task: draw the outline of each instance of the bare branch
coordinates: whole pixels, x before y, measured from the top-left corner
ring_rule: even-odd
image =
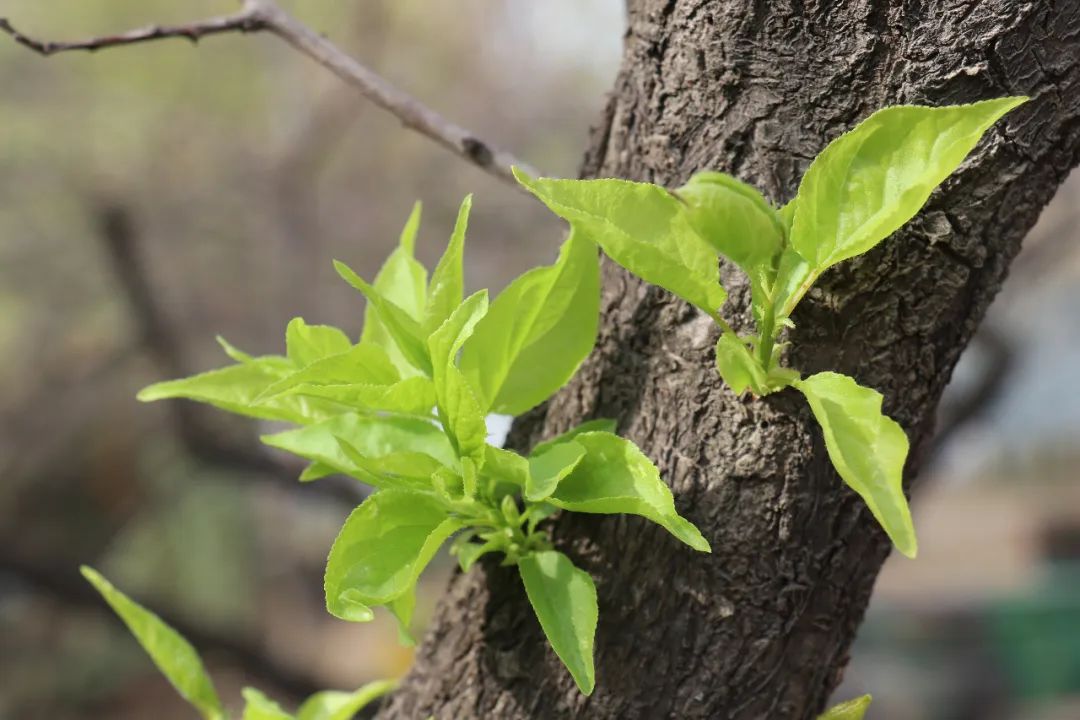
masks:
[[[100,49],[130,45],[170,38],[183,38],[195,43],[205,36],[235,32],[248,33],[266,29],[256,16],[246,10],[235,14],[177,26],[163,26],[153,25],[117,35],[103,36],[69,42],[57,42],[37,40],[26,35],[15,29],[7,18],[0,18],[0,30],[9,35],[18,43],[44,56],[49,56],[63,52],[78,51],[94,52]]]
[[[7,19],[0,18],[0,29],[25,47],[46,56],[69,51],[91,51],[171,38],[183,38],[195,42],[204,36],[231,33],[271,32],[357,89],[369,100],[396,117],[407,127],[427,137],[467,161],[503,181],[516,186],[510,167],[517,167],[533,175],[539,174],[535,169],[509,153],[499,150],[473,133],[451,122],[407,93],[399,89],[292,16],[271,0],[244,0],[242,9],[237,13],[177,26],[153,26],[117,35],[102,36],[71,42],[56,42],[34,39],[15,29]]]

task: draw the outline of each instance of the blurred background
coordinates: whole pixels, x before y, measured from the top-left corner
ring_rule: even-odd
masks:
[[[268,36],[208,38],[195,49],[180,40],[44,60],[4,39],[0,44],[0,660],[0,719],[189,718],[191,714],[77,573],[88,562],[181,629],[202,652],[223,696],[235,705],[242,685],[255,684],[289,705],[319,687],[348,688],[406,671],[411,657],[384,613],[368,626],[338,622],[324,611],[320,577],[329,545],[358,496],[348,481],[297,485],[298,464],[260,449],[253,424],[180,403],[138,405],[133,395],[148,383],[225,364],[214,334],[256,354],[282,352],[284,327],[294,315],[359,332],[364,303],[332,271],[334,257],[370,276],[391,248],[414,200],[425,202],[418,253],[430,266],[441,251],[462,196],[476,192],[466,263],[469,287],[499,289],[522,270],[554,258],[562,227],[538,205],[398,125],[321,68]],[[874,692],[872,717],[885,719],[1032,720],[1080,717],[1080,397],[1076,370],[1080,356],[1080,176],[1074,176],[1044,215],[960,368],[943,406],[938,447],[915,503],[922,550],[918,561],[889,560],[839,696]],[[618,65],[623,27],[622,0],[364,0],[283,3],[366,63],[444,114],[552,174],[573,175]],[[0,0],[0,13],[30,33],[58,40],[231,11],[225,0]],[[423,579],[418,618],[429,614],[451,565],[444,557]]]

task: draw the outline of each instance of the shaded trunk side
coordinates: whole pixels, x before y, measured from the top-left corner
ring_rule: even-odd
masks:
[[[546,408],[515,427],[519,447],[592,417],[609,417],[652,458],[674,489],[679,511],[701,527],[715,553],[698,555],[644,520],[629,517],[563,516],[553,527],[558,543],[597,579],[601,615],[596,648],[597,691],[583,698],[546,644],[514,570],[488,563],[452,580],[407,679],[379,716],[387,718],[799,718],[813,718],[836,685],[889,545],[862,502],[840,482],[803,399],[791,389],[759,401],[737,398],[720,384],[712,362],[717,329],[697,310],[605,263],[601,341],[576,379]],[[632,0],[623,67],[583,165],[583,176],[619,176],[676,186],[700,168],[722,169],[756,184],[776,203],[790,199],[808,162],[831,139],[880,106],[899,103],[948,104],[1012,94],[1030,94],[1034,100],[999,124],[964,168],[937,192],[919,218],[872,253],[831,270],[795,313],[788,361],[805,374],[833,368],[885,393],[885,410],[904,426],[914,445],[907,476],[914,475],[942,390],[1031,225],[1080,155],[1080,2],[864,0],[757,2],[750,0]],[[741,276],[726,266],[722,273],[731,297],[724,312],[748,328],[749,289]]]

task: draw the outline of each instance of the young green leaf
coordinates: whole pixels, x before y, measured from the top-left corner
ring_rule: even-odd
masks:
[[[795,382],[794,386],[806,396],[815,417],[822,428],[828,453],[841,478],[862,497],[873,514],[899,550],[908,557],[916,557],[917,543],[909,506],[902,487],[902,473],[909,446],[907,436],[899,425],[881,412],[882,395],[874,390],[860,386],[851,377],[831,372],[823,372]]]
[[[625,513],[639,515],[659,524],[680,540],[696,550],[710,552],[710,546],[695,526],[677,513],[671,491],[660,477],[659,472],[649,459],[630,441],[605,432],[591,432],[577,435],[573,441],[584,447],[586,453],[573,470],[558,485],[555,492],[545,501],[555,506],[572,511],[607,514]]]
[[[617,421],[605,418],[600,418],[586,421],[568,431],[549,440],[541,442],[535,445],[530,453],[530,457],[542,454],[554,446],[572,440],[578,435],[588,432],[602,432],[613,434],[617,431]]]
[[[433,367],[433,375],[440,419],[455,445],[460,457],[473,456],[482,462],[487,433],[483,410],[473,390],[455,362],[458,353],[488,309],[487,290],[482,290],[472,295],[461,304],[428,340],[428,346]]]
[[[253,356],[239,349],[231,344],[223,337],[219,335],[215,337],[216,340],[228,357],[238,363],[246,363],[256,361]],[[287,358],[279,358],[286,365],[290,364]]]
[[[518,415],[540,403],[566,384],[595,344],[599,313],[599,272],[598,253],[594,244],[579,233],[572,231],[554,264],[533,269],[514,280],[493,302],[487,315],[478,323],[472,336],[463,347],[460,366],[484,407],[503,414]]]
[[[287,325],[286,334],[287,357],[298,368],[303,368],[326,357],[347,352],[352,348],[352,343],[346,334],[336,327],[320,325],[308,325],[302,318],[296,317]]]
[[[756,189],[728,175],[718,172],[700,172],[691,177],[687,184],[674,192],[687,203],[690,224],[704,240],[739,266],[753,279],[759,275],[762,268],[771,268],[783,247],[785,238],[783,224],[776,211]]]
[[[871,695],[863,695],[861,697],[838,704],[819,716],[818,720],[863,720],[863,719],[872,699]]]
[[[339,261],[334,261],[334,267],[342,278],[365,296],[369,304],[375,311],[382,325],[390,336],[395,346],[412,366],[427,375],[431,376],[431,364],[420,323],[404,309],[392,301],[379,290],[359,277],[351,268]]]
[[[429,416],[436,402],[434,385],[427,377],[414,376],[388,385],[361,383],[331,384],[313,383],[302,383],[286,386],[280,393],[268,397],[279,399],[291,396],[312,399],[335,405],[337,412],[352,410],[368,413],[386,412],[421,417]],[[278,388],[269,388],[268,393]]]
[[[389,604],[413,591],[418,576],[445,540],[461,527],[460,522],[448,518],[447,509],[434,495],[407,490],[387,489],[374,494],[350,514],[333,545],[328,558],[324,583],[328,611],[338,618],[362,622],[371,619],[371,606]]]
[[[414,257],[415,239],[419,228],[422,206],[417,201],[400,236],[399,246],[392,252],[376,276],[373,285],[382,296],[401,309],[410,317],[418,321],[423,317],[427,294],[427,270]],[[365,310],[361,341],[378,345],[384,349],[404,377],[418,372],[404,356],[381,320],[373,305],[369,304]]]
[[[337,385],[353,384],[388,385],[398,381],[400,376],[384,350],[376,345],[363,343],[353,346],[348,344],[343,352],[316,358],[265,389],[258,399],[282,395],[302,386]]]
[[[593,650],[598,611],[595,586],[588,573],[577,568],[567,556],[555,551],[546,551],[527,555],[519,561],[518,566],[529,600],[552,647],[572,675],[581,692],[587,695],[591,694],[595,685]]]
[[[421,326],[423,336],[427,337],[437,330],[456,308],[461,305],[464,295],[463,262],[463,250],[469,215],[472,203],[472,196],[468,195],[463,201],[448,245],[432,275]]]
[[[298,397],[258,400],[265,390],[293,371],[291,363],[284,365],[280,361],[284,358],[268,358],[259,358],[244,363],[202,373],[186,378],[156,383],[140,391],[136,397],[143,402],[181,398],[202,402],[236,414],[261,419],[278,420],[302,424],[325,418],[331,411],[325,402],[313,401]]]
[[[418,419],[360,415],[355,413],[346,413],[314,425],[262,437],[263,443],[315,462],[330,470],[358,477],[369,483],[370,465],[357,465],[358,455],[370,462],[378,462],[392,456],[405,454],[426,455],[432,462],[450,467],[457,467],[457,458],[445,434],[433,422]],[[349,446],[356,455],[352,455],[342,444]],[[412,457],[414,463],[419,466],[422,460]],[[428,469],[425,464],[420,471]]]
[[[154,614],[130,599],[89,566],[81,566],[81,573],[97,590],[130,630],[155,664],[182,697],[195,707],[206,720],[224,720],[225,714],[215,689],[196,651],[186,640]]]
[[[450,553],[457,557],[462,572],[468,572],[475,563],[484,555],[504,549],[504,544],[497,539],[493,539],[482,543],[467,541],[455,544]]]
[[[667,191],[655,185],[612,179],[582,181],[572,180],[534,179],[515,169],[516,178],[556,214],[570,222],[573,228],[595,242],[616,262],[646,281],[664,288],[715,317],[727,297],[719,282],[718,253],[691,228],[683,204]]]
[[[245,703],[242,720],[294,720],[293,716],[282,709],[279,704],[269,698],[264,694],[256,689],[248,687],[243,689],[242,693]]]
[[[791,246],[819,270],[868,251],[913,217],[925,203],[932,191],[962,163],[986,131],[1003,115],[1027,100],[1022,97],[1007,97],[964,105],[940,107],[898,106],[878,110],[852,130],[830,143],[811,165],[800,184],[791,232]]]
[[[296,720],[352,720],[357,713],[372,702],[392,691],[398,684],[394,681],[376,681],[363,686],[354,692],[326,691],[320,692],[307,699],[298,710]]]
[[[545,452],[529,457],[529,473],[525,488],[525,498],[532,502],[538,502],[550,496],[556,489],[559,483],[576,468],[586,453],[586,449],[579,443],[571,440],[554,445]]]
[[[731,333],[724,333],[716,344],[716,365],[721,377],[736,395],[740,395],[748,388],[757,396],[767,395],[769,391],[766,371],[744,342]]]

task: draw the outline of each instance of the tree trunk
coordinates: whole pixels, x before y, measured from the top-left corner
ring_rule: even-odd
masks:
[[[593,417],[609,417],[652,458],[674,490],[679,511],[701,528],[715,551],[702,555],[681,546],[657,526],[629,516],[563,515],[552,528],[557,543],[598,580],[600,619],[596,642],[597,688],[592,697],[581,696],[545,641],[514,570],[489,563],[454,578],[419,651],[415,666],[380,718],[751,718],[814,718],[838,682],[889,544],[863,504],[837,477],[804,401],[791,389],[761,400],[739,399],[721,385],[713,365],[716,326],[694,308],[606,263],[601,336],[596,350],[570,387],[514,430],[518,446]],[[600,127],[594,132],[582,175],[617,176],[675,186],[702,168],[722,169],[759,186],[777,204],[791,198],[809,161],[828,141],[879,107],[897,103],[950,104],[1024,93],[1034,99],[992,130],[973,158],[934,195],[919,218],[876,250],[830,271],[795,314],[788,361],[805,374],[833,368],[885,394],[885,410],[902,424],[913,442],[908,477],[917,469],[941,392],[1028,230],[1080,154],[1080,1],[870,0],[631,0],[623,64]],[[743,278],[726,266],[722,275],[731,295],[725,314],[749,323],[749,290]]]

